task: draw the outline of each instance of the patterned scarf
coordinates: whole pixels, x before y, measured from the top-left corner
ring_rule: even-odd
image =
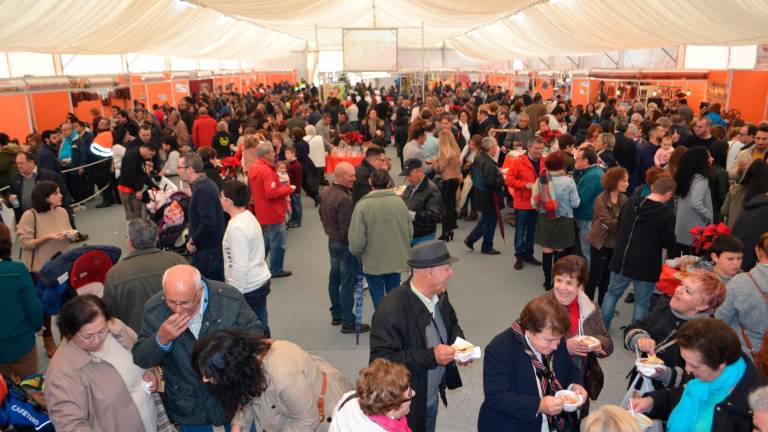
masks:
[[[539,360],[529,346],[525,338],[524,331],[520,326],[518,322],[513,322],[511,327],[516,338],[523,348],[523,350],[528,356],[535,370],[542,396],[554,396],[556,392],[564,389],[552,371],[553,367],[553,354],[548,357],[542,355],[542,361]],[[562,414],[561,415],[551,416],[547,417],[550,431],[561,431],[565,429],[565,420]]]
[[[558,206],[554,185],[552,182],[552,178],[546,169],[542,169],[538,181],[534,183],[532,190],[532,203],[536,209],[545,213],[548,218],[553,219],[557,217],[556,211]]]

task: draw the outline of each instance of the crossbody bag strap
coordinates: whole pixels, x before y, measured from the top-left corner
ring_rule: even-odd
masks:
[[[754,355],[753,347],[750,339],[747,334],[744,326],[740,322],[740,331],[743,339],[749,351]],[[768,305],[768,294],[762,290],[750,272],[748,272],[747,275],[751,280],[755,286],[755,287],[761,295],[766,303]]]

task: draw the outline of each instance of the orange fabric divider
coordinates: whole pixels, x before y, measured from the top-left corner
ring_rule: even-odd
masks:
[[[147,94],[144,84],[132,84],[131,87],[131,99],[140,101],[147,105]]]
[[[540,93],[543,99],[550,99],[554,96],[554,91],[553,87],[550,81],[548,85],[546,89],[543,88],[543,83],[551,79],[547,77],[535,77],[535,84],[534,95],[536,92]]]
[[[29,94],[33,109],[33,118],[36,129],[40,131],[57,128],[65,119],[70,110],[69,92],[65,91],[52,91],[54,92],[34,93]]]
[[[172,84],[168,82],[161,82],[157,83],[147,83],[147,107],[150,111],[154,103],[162,106],[164,102],[172,103]]]
[[[177,107],[182,98],[189,96],[189,80],[178,80],[172,82],[172,89],[173,95],[175,102],[175,104]],[[179,86],[183,86],[186,91],[180,91]]]
[[[768,71],[746,70],[733,71],[733,79],[730,91],[729,109],[737,109],[741,112],[741,117],[745,122],[757,124],[767,118],[766,109],[768,98]]]
[[[95,100],[93,101],[80,101],[76,107],[74,107],[74,114],[82,121],[88,122],[91,125],[93,117],[90,113],[91,108],[96,108],[103,113],[104,111],[101,100]]]
[[[580,105],[585,107],[589,102],[589,91],[590,91],[588,79],[573,79],[571,83],[571,97],[573,106]]]
[[[8,95],[0,95],[0,131],[9,135],[9,137],[18,139],[22,144],[26,136],[31,132],[27,115],[27,110],[24,94],[12,94]]]

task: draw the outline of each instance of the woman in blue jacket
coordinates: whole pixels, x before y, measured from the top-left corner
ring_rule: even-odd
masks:
[[[43,326],[43,315],[42,306],[36,292],[29,272],[22,262],[10,261],[11,245],[9,229],[0,222],[0,348],[0,373],[9,376],[25,377],[38,372],[38,359],[35,333]]]
[[[514,431],[519,432],[537,432],[553,430],[578,430],[578,413],[567,413],[563,411],[563,402],[554,396],[560,389],[570,389],[586,400],[588,395],[582,384],[582,374],[569,357],[566,343],[561,343],[570,326],[570,318],[567,310],[551,296],[541,296],[530,301],[523,310],[518,321],[493,339],[486,349],[483,376],[485,398],[480,410],[478,425],[478,432]]]

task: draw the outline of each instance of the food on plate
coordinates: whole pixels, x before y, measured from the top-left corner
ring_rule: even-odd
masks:
[[[465,355],[470,354],[474,350],[475,346],[468,342],[462,343],[457,342],[452,346],[457,354],[460,355]]]
[[[577,336],[577,340],[580,342],[585,344],[589,346],[593,346],[598,344],[601,342],[596,338],[591,336],[585,335],[581,335],[583,336]]]
[[[579,399],[578,395],[572,392],[564,392],[557,396],[564,404],[574,405],[572,404],[577,404],[579,403]]]
[[[654,355],[641,359],[638,361],[642,364],[647,365],[663,365],[664,361],[656,356]]]

